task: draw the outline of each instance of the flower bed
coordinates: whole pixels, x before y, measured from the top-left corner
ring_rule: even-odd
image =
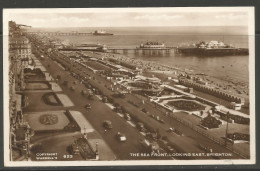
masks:
[[[52,93],[47,93],[42,96],[43,101],[47,104],[50,105],[57,106],[61,106],[62,105],[60,100],[59,99],[56,95],[55,93],[51,92]]]
[[[57,123],[58,121],[58,117],[54,114],[43,114],[45,115],[41,115],[39,118],[39,122],[42,124],[47,125],[52,125]]]
[[[194,111],[200,111],[205,109],[205,106],[204,106],[192,101],[180,100],[176,101],[171,101],[167,103],[169,105],[174,107],[179,110]]]

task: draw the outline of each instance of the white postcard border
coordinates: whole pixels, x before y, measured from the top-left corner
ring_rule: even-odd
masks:
[[[169,7],[161,7],[159,8],[85,8],[87,9],[82,8],[76,9],[77,8],[68,9],[64,8],[52,9],[48,8],[42,9],[43,8],[27,9],[4,9],[3,12],[3,82],[3,90],[4,94],[3,98],[4,106],[4,164],[7,167],[18,167],[25,166],[29,167],[42,166],[116,166],[123,165],[127,166],[136,165],[232,165],[251,164],[255,164],[256,160],[256,155],[255,122],[255,28],[254,7]],[[140,160],[136,161],[132,160],[122,161],[55,161],[43,161],[39,162],[33,161],[24,161],[18,162],[10,161],[9,152],[9,80],[8,72],[9,68],[8,53],[8,29],[9,13],[26,13],[30,12],[39,13],[61,13],[100,12],[100,13],[107,12],[141,12],[139,11],[148,12],[161,12],[165,12],[174,10],[184,12],[190,12],[203,11],[208,12],[213,10],[221,12],[228,11],[240,11],[248,12],[249,16],[248,24],[249,46],[250,50],[249,59],[249,77],[250,114],[250,159],[228,160]]]

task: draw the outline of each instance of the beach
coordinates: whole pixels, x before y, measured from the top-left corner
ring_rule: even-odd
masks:
[[[248,101],[249,97],[248,93],[249,89],[249,85],[247,81],[236,80],[230,77],[214,77],[204,74],[199,73],[194,70],[190,70],[186,68],[178,68],[173,66],[169,66],[162,64],[150,61],[147,61],[135,58],[130,58],[124,55],[120,54],[102,53],[98,53],[84,52],[84,54],[88,54],[90,56],[97,57],[101,58],[102,57],[112,58],[126,63],[132,64],[139,68],[143,70],[143,74],[152,76],[153,75],[163,80],[168,77],[177,78],[179,74],[189,73],[191,75],[195,75],[199,77],[208,82],[208,86],[213,87],[237,96],[245,98],[246,101]],[[240,95],[237,91],[238,89],[241,93]]]

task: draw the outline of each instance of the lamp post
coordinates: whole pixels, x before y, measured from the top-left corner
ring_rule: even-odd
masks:
[[[98,146],[98,142],[96,142],[96,151],[95,152],[96,156],[96,160],[99,160],[99,155]]]
[[[226,132],[225,139],[226,137],[225,146],[227,146],[227,142],[228,134],[228,124],[229,114],[229,110],[227,113],[227,121]]]
[[[27,130],[25,134],[26,134],[25,137],[26,137],[26,141],[27,141],[25,145],[26,145],[26,159],[29,160],[30,160],[30,131],[28,127],[27,126]]]

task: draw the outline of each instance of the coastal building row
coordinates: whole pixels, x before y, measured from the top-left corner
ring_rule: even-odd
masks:
[[[9,64],[9,112],[10,134],[9,138],[10,144],[10,160],[28,160],[29,155],[30,151],[29,149],[30,145],[30,136],[33,135],[33,131],[31,130],[29,125],[23,121],[22,107],[24,106],[24,100],[22,95],[20,92],[25,88],[24,81],[24,68],[30,64],[31,60],[31,44],[27,38],[23,28],[21,27],[27,27],[23,25],[18,25],[13,21],[9,21],[9,30],[8,40],[9,49],[8,47],[9,56],[8,54]],[[21,154],[23,155],[18,154],[18,150]]]
[[[23,35],[21,36],[11,36],[9,39],[9,51],[13,51],[18,55],[19,55],[21,59],[25,59],[30,58],[31,54],[31,44],[28,39],[24,36]]]
[[[31,57],[31,44],[27,38],[26,39],[25,33],[21,30],[19,26],[17,26],[15,22],[11,21],[9,23],[9,43],[8,41],[9,47],[8,51],[9,53],[9,62],[10,60],[9,66],[10,70],[10,74],[12,73],[14,77],[15,81],[15,88],[16,90],[20,90],[24,89],[24,68],[30,64],[32,62]]]

